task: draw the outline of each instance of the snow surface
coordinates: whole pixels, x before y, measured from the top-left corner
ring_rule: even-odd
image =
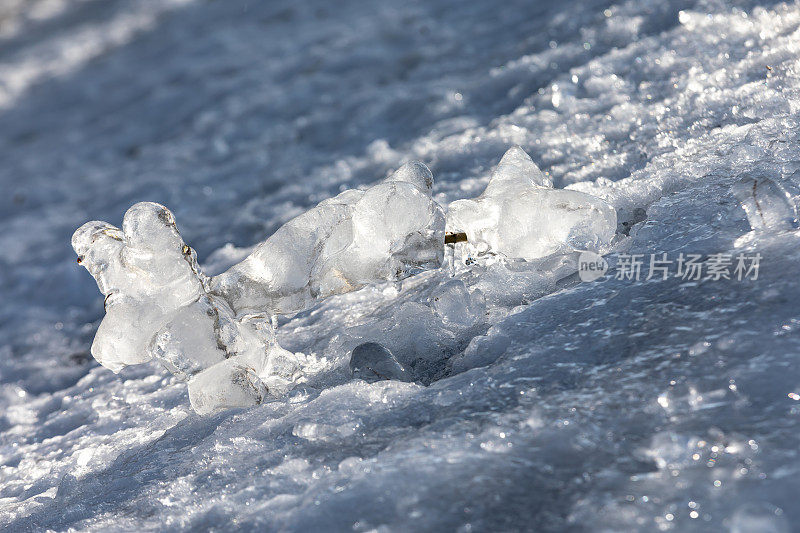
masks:
[[[10,0],[0,6],[0,272],[0,526],[9,530],[251,528],[291,530],[448,529],[787,531],[798,528],[800,370],[797,365],[800,244],[791,202],[799,185],[800,7],[795,4],[709,1],[643,2],[353,2],[327,3],[161,0]],[[290,219],[343,190],[375,183],[406,161],[422,159],[435,174],[434,197],[440,204],[480,195],[503,152],[518,143],[556,185],[603,197],[618,210],[618,232],[630,232],[630,253],[762,253],[762,269],[756,281],[616,280],[611,274],[596,282],[556,281],[561,265],[476,265],[481,276],[442,280],[432,273],[329,298],[306,313],[281,319],[277,333],[281,346],[306,355],[310,378],[282,400],[202,418],[191,411],[185,386],[155,362],[127,368],[115,376],[87,353],[103,313],[103,301],[69,245],[71,233],[87,220],[117,220],[138,200],[168,205],[207,274],[223,272]],[[350,350],[367,342],[380,342],[415,379],[369,382],[351,378]],[[753,208],[746,184],[756,180],[767,186],[752,196],[771,211],[752,232]]]

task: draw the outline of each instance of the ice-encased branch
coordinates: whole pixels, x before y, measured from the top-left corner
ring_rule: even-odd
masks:
[[[254,405],[289,389],[302,372],[300,356],[279,347],[271,321],[275,315],[296,313],[328,296],[352,291],[372,283],[401,280],[419,271],[439,268],[443,262],[446,233],[461,236],[462,256],[516,258],[528,261],[576,250],[606,250],[617,228],[614,208],[598,198],[576,191],[554,189],[523,149],[515,146],[504,155],[481,197],[451,203],[447,214],[432,197],[433,175],[422,162],[409,162],[381,183],[364,190],[347,190],[286,223],[237,265],[211,279],[200,271],[194,251],[183,242],[170,210],[156,203],[142,202],[126,211],[121,230],[104,222],[88,222],[75,232],[72,242],[81,262],[94,277],[106,299],[106,313],[92,345],[92,356],[115,372],[126,366],[156,359],[179,378],[188,381],[192,407],[201,415],[224,408]]]

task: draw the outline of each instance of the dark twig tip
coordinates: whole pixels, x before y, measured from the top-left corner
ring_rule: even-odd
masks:
[[[463,232],[456,233],[445,233],[445,244],[453,244],[461,242],[468,242],[467,234]]]

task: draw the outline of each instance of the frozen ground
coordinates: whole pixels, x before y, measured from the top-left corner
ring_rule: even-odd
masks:
[[[800,188],[800,5],[766,2],[459,2],[274,2],[158,0],[6,0],[0,4],[0,174],[0,527],[8,530],[250,528],[274,530],[462,529],[749,531],[791,531],[800,523],[800,369],[797,364],[800,237],[794,232],[750,234],[736,183],[755,175]],[[342,189],[373,183],[408,159],[422,159],[434,170],[436,198],[442,203],[479,194],[501,154],[513,143],[523,146],[559,187],[606,178],[646,199],[647,220],[631,230],[630,251],[640,253],[762,253],[758,281],[615,280],[612,274],[595,283],[565,283],[550,293],[522,283],[519,301],[503,300],[482,326],[440,345],[413,326],[428,279],[424,275],[397,294],[393,285],[330,298],[312,311],[280,322],[281,345],[310,355],[319,371],[285,401],[203,418],[191,413],[185,387],[155,364],[127,368],[117,376],[93,362],[87,352],[104,309],[93,281],[76,263],[68,241],[75,228],[90,218],[118,222],[131,203],[147,199],[168,205],[207,271],[219,273],[287,220]],[[359,337],[443,356],[414,383],[352,380],[347,371],[351,339]]]

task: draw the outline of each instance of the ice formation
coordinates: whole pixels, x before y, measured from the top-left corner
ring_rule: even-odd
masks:
[[[347,190],[288,222],[262,243],[243,261],[212,280],[213,291],[224,296],[237,312],[268,312],[274,314],[294,313],[307,307],[317,299],[354,290],[373,282],[401,280],[420,270],[439,267],[443,259],[444,217],[441,207],[432,198],[433,176],[423,163],[414,161],[406,164],[384,181],[366,190]]]
[[[165,324],[174,320],[174,328],[181,331],[180,323],[212,319],[206,311],[198,309],[187,312],[183,309],[199,300],[205,293],[194,253],[181,239],[171,212],[162,206],[154,203],[138,203],[126,212],[121,229],[103,222],[88,222],[79,228],[72,237],[72,245],[78,255],[78,260],[96,280],[100,290],[105,296],[106,316],[100,326],[91,350],[92,354],[101,364],[116,372],[126,365],[141,363],[152,358],[149,348],[150,341]],[[212,338],[195,337],[190,333],[188,341],[212,346],[211,354],[216,352],[216,341]],[[209,353],[205,348],[197,353]],[[211,357],[214,362],[224,359]]]
[[[480,290],[473,290],[471,293],[463,281],[457,279],[453,279],[444,282],[437,286],[429,297],[428,302],[434,314],[441,318],[444,324],[469,328],[482,321],[486,311],[486,307],[483,294]]]
[[[116,372],[125,366],[155,359],[181,380],[188,380],[191,404],[198,413],[207,414],[220,409],[260,404],[268,396],[286,392],[298,379],[297,357],[278,346],[272,324],[276,314],[296,312],[307,307],[317,299],[352,291],[371,282],[401,280],[422,269],[439,267],[443,259],[444,217],[441,207],[431,199],[433,176],[421,162],[410,162],[383,182],[365,190],[348,190],[286,223],[242,262],[211,280],[198,269],[195,251],[183,242],[169,209],[146,201],[132,206],[125,214],[122,229],[97,221],[85,223],[73,234],[73,248],[105,296],[106,316],[97,331],[91,353],[103,365]]]
[[[467,248],[474,255],[494,254],[509,258],[532,260],[556,254],[580,250],[604,251],[608,249],[616,232],[617,220],[614,208],[598,198],[576,191],[554,189],[552,181],[543,174],[527,154],[519,147],[513,147],[506,152],[490,179],[485,191],[476,199],[454,201],[448,208],[447,229],[450,233],[465,232],[468,240]]]
[[[440,268],[444,255],[445,216],[440,205],[432,199],[433,175],[424,164],[414,161],[403,166],[383,182],[363,190],[347,190],[286,223],[242,261],[210,280],[199,270],[195,252],[183,242],[171,211],[157,203],[141,202],[125,213],[122,229],[94,220],[75,231],[72,242],[80,261],[95,278],[105,299],[106,316],[98,329],[91,352],[100,363],[116,372],[126,366],[156,359],[177,378],[188,382],[190,402],[197,413],[208,414],[221,409],[261,404],[268,397],[286,393],[302,378],[301,356],[280,348],[274,332],[275,315],[300,312],[321,298],[353,291],[371,283],[402,280],[418,272]],[[395,330],[395,345],[405,346],[405,359],[415,370],[410,374],[388,349],[373,341],[354,347],[350,363],[352,375],[365,379],[417,379],[427,382],[442,376],[458,346],[479,332],[485,316],[485,290],[494,303],[507,304],[509,298],[532,298],[528,285],[551,291],[555,281],[571,272],[564,254],[583,249],[601,250],[609,246],[616,227],[616,211],[601,200],[580,192],[555,190],[522,148],[513,147],[503,157],[480,198],[451,203],[447,214],[451,230],[466,232],[469,249],[498,254],[508,261],[475,268],[470,277],[471,291],[461,279],[443,279],[435,285],[427,301],[398,303],[398,311],[378,330]],[[407,350],[409,334],[417,336],[418,349]],[[526,263],[514,278],[514,260]],[[425,356],[431,351],[440,357]]]
[[[748,176],[737,181],[732,188],[732,192],[741,203],[753,230],[773,230],[777,231],[794,229],[798,227],[797,208],[791,195],[780,185],[768,177],[752,177]]]
[[[361,379],[373,379],[368,368],[378,364],[383,370],[376,368],[380,374],[401,381],[411,381],[428,385],[450,374],[452,358],[463,350],[473,338],[486,332],[487,308],[482,291],[473,287],[474,281],[466,280],[470,273],[464,272],[454,278],[444,271],[433,271],[413,278],[400,294],[386,296],[385,304],[377,306],[355,324],[329,340],[326,352],[352,352],[350,360],[350,374]]]
[[[261,379],[270,375],[270,363],[273,358],[285,358],[286,354],[277,344],[270,323],[251,317],[236,319],[226,302],[206,290],[208,280],[198,268],[195,251],[183,242],[171,211],[157,203],[144,202],[133,205],[125,214],[121,230],[105,222],[90,221],[73,233],[72,244],[80,262],[96,280],[101,292],[105,295],[105,316],[95,336],[90,352],[98,362],[115,372],[127,366],[155,359],[182,381],[188,380],[191,403],[198,413],[205,414],[224,407],[238,407],[257,404],[266,398],[268,390]]]

